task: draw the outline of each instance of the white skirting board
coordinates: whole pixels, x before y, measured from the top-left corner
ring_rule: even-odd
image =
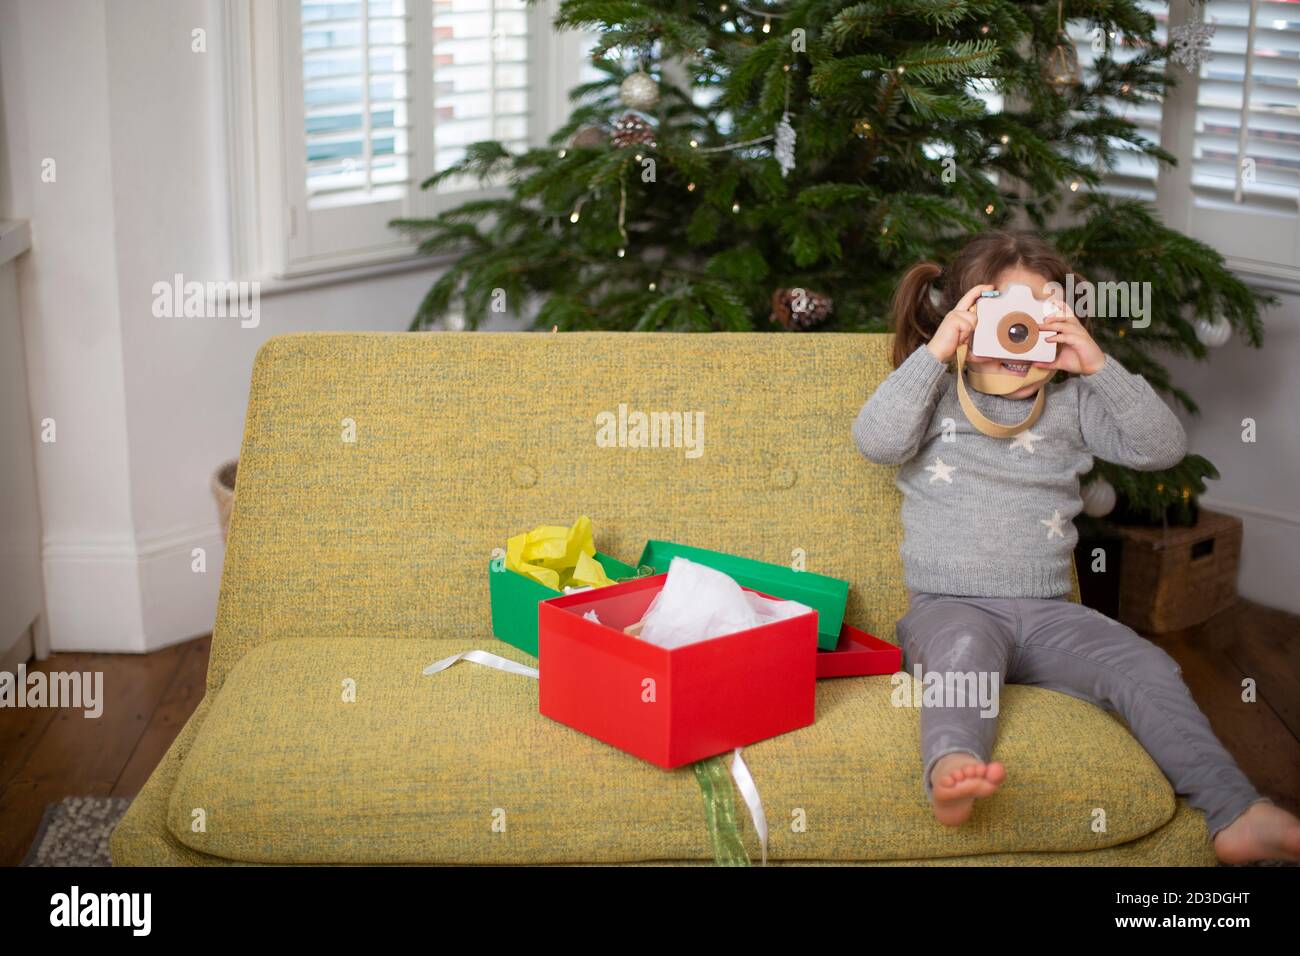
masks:
[[[1201,507],[1239,517],[1243,523],[1242,555],[1238,578],[1238,592],[1241,597],[1266,606],[1300,614],[1300,591],[1296,587],[1296,569],[1300,567],[1300,515],[1260,508],[1205,496],[1199,500]]]
[[[217,523],[200,527],[183,529],[142,542],[45,543],[44,566],[50,642],[54,652],[70,651],[147,653],[212,631],[224,548]],[[193,550],[204,549],[206,571],[195,572]]]

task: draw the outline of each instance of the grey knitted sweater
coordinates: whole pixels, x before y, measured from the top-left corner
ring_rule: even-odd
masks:
[[[1043,414],[1030,429],[1008,439],[985,436],[970,423],[958,403],[955,374],[921,345],[873,393],[856,417],[852,434],[861,453],[875,463],[901,465],[896,481],[903,494],[904,541],[901,550],[907,586],[911,591],[985,597],[1058,597],[1071,591],[1070,563],[1078,535],[1072,520],[1082,509],[1079,479],[1091,469],[1094,456],[1142,471],[1173,467],[1186,453],[1186,435],[1178,419],[1144,379],[1127,371],[1110,355],[1096,374],[1072,376],[1061,384],[1048,384]],[[1012,425],[1024,419],[1032,402],[971,391],[972,400],[988,419]]]

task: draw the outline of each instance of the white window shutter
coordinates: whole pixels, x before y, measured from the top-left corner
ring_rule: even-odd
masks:
[[[548,32],[555,3],[547,0],[530,9],[523,0],[296,0],[279,4],[280,80],[283,91],[283,192],[295,229],[284,231],[286,248],[276,271],[285,276],[382,261],[411,253],[408,239],[387,225],[394,218],[430,215],[484,188],[478,181],[442,183],[436,192],[419,189],[422,181],[460,159],[471,142],[496,139],[515,152],[541,141],[547,132],[538,125],[538,72],[549,67],[550,39],[538,44],[538,32]],[[555,79],[576,78],[577,65],[558,64]]]
[[[281,275],[296,275],[392,259],[410,252],[409,240],[387,225],[391,219],[414,214],[420,204],[411,180],[420,160],[419,136],[422,125],[417,118],[413,67],[419,48],[421,0],[302,0],[280,4],[284,139],[283,162],[286,202],[292,210],[295,228],[288,237]]]
[[[502,183],[451,180],[426,191],[421,184],[462,157],[470,142],[495,139],[514,153],[541,146],[570,116],[569,90],[595,74],[587,57],[594,38],[582,31],[556,31],[552,26],[560,0],[225,0],[222,6],[226,54],[223,81],[226,106],[232,271],[247,278],[288,278],[379,263],[411,256],[414,244],[388,224],[395,218],[425,218],[472,198],[503,194]]]
[[[1221,250],[1234,268],[1275,277],[1300,278],[1300,2],[1293,0],[1216,0],[1211,4],[1193,4],[1180,12],[1176,22],[1204,22],[1214,27],[1207,59],[1192,71],[1171,59],[1167,67],[1179,81],[1163,102],[1115,103],[1116,112],[1137,124],[1139,130],[1179,158],[1179,168],[1171,169],[1133,153],[1123,155],[1105,179],[1105,189],[1156,203],[1166,222]],[[1071,27],[1085,71],[1093,66],[1092,27],[1078,23]],[[1155,18],[1160,43],[1169,35],[1169,9],[1167,3],[1143,0],[1142,6]],[[1111,55],[1121,62],[1136,51],[1116,44]]]
[[[1117,154],[1115,168],[1106,174],[1105,188],[1113,192],[1149,201],[1155,201],[1159,162],[1125,147]],[[1080,66],[1089,81],[1094,77],[1093,68],[1097,59],[1106,54],[1093,51],[1096,45],[1109,46],[1109,56],[1118,63],[1125,63],[1137,56],[1141,49],[1123,36],[1105,37],[1099,33],[1100,28],[1080,22],[1070,24],[1070,35],[1076,42]],[[1110,108],[1120,117],[1134,123],[1145,138],[1158,145],[1161,141],[1162,103],[1153,98],[1140,103],[1118,100],[1110,101]],[[1167,4],[1156,0],[1142,0],[1140,6],[1156,20],[1155,41],[1163,44],[1167,33]]]
[[[402,0],[301,0],[302,70],[306,179],[306,192],[311,206],[347,204],[402,196],[409,181],[409,77],[407,27]]]
[[[476,141],[497,140],[514,153],[529,146],[530,74],[527,9],[523,0],[432,0],[433,50],[431,73],[433,86],[434,170],[441,171],[463,158],[466,146]]]
[[[1234,202],[1276,206],[1294,215],[1300,190],[1300,9],[1297,4],[1240,0],[1218,0],[1207,12],[1207,20],[1217,28],[1210,45],[1214,56],[1200,68],[1194,184],[1205,192],[1231,195]]]
[[[1204,19],[1216,29],[1210,43],[1211,58],[1199,67],[1192,181],[1194,201],[1192,234],[1216,246],[1239,266],[1269,273],[1300,268],[1300,91],[1300,11],[1297,4],[1254,0],[1219,0],[1205,8]]]

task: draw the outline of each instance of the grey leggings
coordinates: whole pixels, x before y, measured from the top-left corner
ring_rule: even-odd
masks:
[[[1066,599],[978,598],[917,593],[897,629],[908,672],[982,675],[990,687],[1010,683],[1030,685],[1058,691],[1090,702],[1119,715],[1172,784],[1175,792],[1205,814],[1211,838],[1253,804],[1268,799],[1260,796],[1216,737],[1182,681],[1180,668],[1171,656],[1121,623]],[[948,700],[958,706],[924,706],[920,713],[925,795],[931,796],[931,771],[940,756],[962,751],[986,762],[990,759],[997,728],[989,709],[969,695]]]

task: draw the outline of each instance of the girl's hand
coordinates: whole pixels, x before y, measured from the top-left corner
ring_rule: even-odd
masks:
[[[1053,299],[1059,314],[1043,321],[1042,326],[1048,330],[1045,339],[1057,345],[1057,356],[1055,362],[1034,362],[1033,366],[1088,375],[1098,372],[1105,361],[1105,355],[1068,306],[1058,299]]]
[[[974,305],[982,292],[995,290],[995,285],[979,285],[968,291],[957,304],[944,318],[925,347],[941,362],[948,363],[955,354],[959,345],[969,342],[973,336],[976,320]]]

